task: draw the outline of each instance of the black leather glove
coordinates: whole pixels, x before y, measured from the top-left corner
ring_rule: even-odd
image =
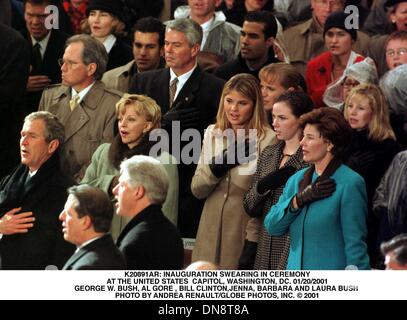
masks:
[[[238,270],[252,270],[254,266],[255,259],[257,251],[257,244],[258,243],[247,240],[245,240],[244,246],[240,257],[238,263]]]
[[[362,151],[357,151],[348,158],[345,162],[345,164],[349,166],[352,169],[357,172],[360,172],[362,168],[372,165],[376,158],[376,157],[375,153],[371,151],[367,151],[361,152]]]
[[[259,181],[257,185],[257,190],[259,194],[263,194],[269,190],[273,190],[285,184],[289,178],[296,170],[295,168],[291,166],[287,166],[274,171],[270,173],[261,179]]]
[[[247,139],[242,142],[229,145],[227,149],[223,150],[223,152],[217,156],[213,157],[211,163],[209,167],[214,175],[219,178],[226,174],[229,170],[243,163],[253,161],[256,157],[256,142],[252,140]]]
[[[322,180],[318,180],[313,183],[309,185],[301,192],[297,193],[296,198],[297,204],[300,208],[315,201],[324,198],[329,197],[336,189],[336,184],[334,180],[330,178]]]
[[[200,124],[200,111],[199,109],[191,108],[184,108],[186,109],[181,109],[179,112],[179,119],[180,121],[181,129],[194,128],[198,128]]]
[[[195,108],[177,108],[173,107],[162,117],[162,128],[171,128],[172,121],[180,121],[180,126],[181,130],[189,128],[198,128],[200,123],[200,111]]]

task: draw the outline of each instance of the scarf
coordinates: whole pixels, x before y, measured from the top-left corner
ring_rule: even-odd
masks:
[[[329,163],[322,174],[318,177],[316,181],[327,179],[337,170],[342,163],[341,159],[337,157],[334,157]],[[315,170],[315,165],[311,165],[306,171],[303,178],[300,182],[299,185],[299,192],[302,192],[306,187],[312,183],[312,177]]]

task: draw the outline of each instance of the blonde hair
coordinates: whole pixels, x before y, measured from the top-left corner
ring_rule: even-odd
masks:
[[[386,139],[391,139],[396,140],[394,132],[390,124],[388,106],[384,96],[380,88],[372,84],[362,84],[352,89],[347,98],[345,103],[344,114],[346,121],[349,117],[348,112],[348,107],[351,100],[353,96],[358,95],[362,96],[368,99],[370,108],[372,109],[372,117],[369,123],[368,128],[369,133],[368,135],[371,140],[380,142]]]
[[[160,127],[161,121],[161,110],[157,103],[153,99],[149,97],[144,95],[130,94],[124,94],[122,98],[116,103],[116,113],[117,117],[125,113],[127,109],[127,107],[132,106],[137,115],[144,117],[146,121],[150,121],[152,124],[151,130],[155,129]]]
[[[232,77],[224,86],[221,97],[217,114],[215,127],[223,131],[232,127],[225,114],[224,107],[225,96],[229,94],[233,91],[236,91],[253,102],[253,112],[247,129],[257,129],[257,136],[260,137],[265,134],[265,129],[270,127],[268,123],[266,114],[263,105],[263,100],[258,80],[250,74],[242,73],[243,74],[238,74]]]
[[[295,67],[290,64],[286,63],[273,63],[263,67],[259,73],[259,78],[264,81],[268,83],[276,81],[284,88],[287,90],[292,87],[296,90],[307,92],[306,82],[303,76],[297,71]]]

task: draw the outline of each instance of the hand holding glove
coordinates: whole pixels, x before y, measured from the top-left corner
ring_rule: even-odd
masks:
[[[257,190],[259,194],[263,194],[270,190],[273,190],[285,184],[289,178],[296,170],[295,168],[291,166],[287,166],[274,171],[270,173],[261,179],[259,181],[257,185]]]
[[[238,262],[238,270],[253,270],[256,255],[257,251],[257,242],[253,242],[246,239],[244,245],[241,255]]]
[[[211,164],[209,166],[213,174],[218,178],[222,177],[224,175],[231,169],[241,164],[249,162],[256,158],[256,141],[247,139],[245,141],[237,143],[230,144],[227,149],[223,150],[221,154],[212,158]]]

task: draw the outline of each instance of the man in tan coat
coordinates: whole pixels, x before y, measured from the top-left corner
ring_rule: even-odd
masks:
[[[134,36],[133,51],[134,59],[125,65],[108,71],[103,76],[102,80],[108,88],[118,90],[125,93],[129,92],[129,88],[130,82],[134,74],[141,72],[163,68],[165,67],[165,61],[163,57],[163,49],[164,43],[165,27],[163,23],[157,19],[152,17],[146,17],[137,21],[133,28],[134,32]]]
[[[63,170],[77,181],[81,180],[94,152],[101,143],[112,141],[114,133],[113,128],[116,120],[115,104],[120,98],[120,94],[113,90],[107,89],[100,80],[106,67],[107,61],[107,52],[101,43],[87,35],[76,35],[68,39],[61,64],[62,78],[62,84],[53,85],[44,90],[38,110],[45,110],[57,115],[65,128],[65,144],[61,156]]]
[[[296,26],[287,29],[283,34],[284,43],[286,47],[291,63],[296,67],[298,71],[305,75],[306,65],[313,58],[327,50],[324,43],[323,32],[326,19],[332,12],[343,11],[344,9],[345,0],[311,0],[312,18]],[[354,45],[353,50],[357,53],[366,56],[366,53],[369,40],[369,36],[363,32],[357,31],[357,39]]]

